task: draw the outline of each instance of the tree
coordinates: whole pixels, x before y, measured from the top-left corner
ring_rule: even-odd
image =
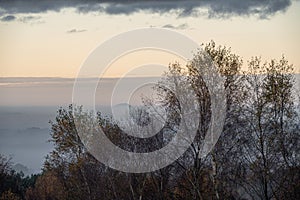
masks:
[[[294,85],[292,74],[292,67],[284,57],[278,63],[274,60],[268,63],[262,63],[261,59],[256,57],[249,61],[248,65],[249,69],[245,73],[241,72],[242,61],[240,57],[231,52],[230,48],[217,46],[212,42],[203,47],[205,51],[199,51],[189,63],[185,66],[175,63],[169,65],[169,69],[162,80],[157,85],[158,99],[144,99],[144,106],[138,107],[130,107],[130,118],[125,124],[128,131],[136,131],[136,128],[151,125],[155,126],[151,119],[152,111],[161,113],[155,109],[155,105],[160,105],[166,112],[166,118],[163,128],[154,136],[147,138],[139,138],[126,134],[116,121],[99,113],[95,116],[79,107],[74,110],[79,112],[78,119],[74,118],[73,105],[66,109],[59,109],[56,119],[52,124],[52,140],[55,148],[48,156],[45,162],[43,174],[39,177],[35,188],[28,189],[26,197],[30,199],[97,199],[101,197],[105,199],[131,199],[135,200],[160,199],[260,199],[299,199],[300,160],[299,155],[300,124],[299,107],[295,106],[295,99],[293,95]],[[116,145],[125,150],[139,153],[157,150],[168,144],[174,137],[183,121],[181,112],[184,107],[183,103],[196,105],[191,108],[199,114],[197,119],[192,117],[188,118],[191,122],[195,122],[197,134],[187,151],[171,165],[150,173],[138,174],[121,172],[111,169],[97,161],[87,150],[84,144],[92,138],[92,128],[101,128],[109,139]],[[203,156],[203,142],[210,127],[216,122],[212,115],[214,109],[212,99],[220,97],[223,101],[222,96],[226,96],[226,103],[224,109],[226,113],[224,126],[220,138],[210,153]],[[222,85],[214,85],[213,93],[209,89],[206,74],[210,70],[214,70],[219,75],[211,77],[208,82],[220,77]],[[77,119],[81,124],[80,129],[82,136],[75,125]],[[218,96],[219,89],[225,87],[225,92]],[[154,132],[153,126],[145,131]],[[122,160],[127,165],[125,158],[113,158]],[[213,63],[217,69],[210,68]],[[183,129],[190,135],[189,129]],[[191,98],[194,93],[197,98]],[[188,88],[192,91],[190,95]]]
[[[22,172],[18,173],[13,170],[12,168],[12,164],[11,159],[6,157],[6,156],[0,154],[0,195],[1,199],[23,199],[25,198],[25,194],[27,189],[33,187],[35,183],[37,178],[40,175],[34,174],[24,177],[24,175]]]
[[[53,171],[49,171],[45,172],[40,176],[38,178],[34,187],[35,188],[29,188],[26,193],[26,199],[35,200],[49,200],[47,199],[55,200],[66,199],[66,194],[64,186],[62,183]]]
[[[218,185],[222,178],[223,183],[222,188],[225,188],[226,173],[230,164],[230,158],[223,152],[227,149],[232,149],[233,144],[231,139],[235,136],[232,131],[232,127],[230,127],[234,120],[233,115],[236,114],[236,105],[240,97],[237,90],[239,78],[239,71],[242,64],[242,60],[237,55],[233,54],[229,48],[218,46],[217,47],[213,41],[204,47],[204,51],[199,51],[194,57],[186,66],[182,66],[178,63],[171,64],[165,80],[158,84],[158,91],[161,95],[161,100],[167,108],[168,114],[170,120],[169,125],[176,131],[176,125],[180,123],[180,106],[174,94],[165,87],[171,84],[187,86],[185,85],[191,85],[197,97],[199,108],[199,121],[198,132],[195,139],[187,153],[180,159],[177,162],[184,172],[190,174],[185,176],[188,180],[185,183],[190,183],[190,187],[189,191],[193,193],[193,199],[203,199],[203,196],[208,190],[213,191],[211,195],[218,199],[221,192],[224,197],[225,190],[222,191]],[[211,98],[207,84],[204,79],[205,72],[214,70],[212,65],[214,65],[218,73],[225,77],[224,86],[226,92],[227,112],[225,127],[222,136],[222,142],[217,143],[217,148],[205,157],[201,157],[201,150],[205,136],[211,123]],[[205,189],[201,189],[203,184],[203,175],[208,172],[210,173],[208,184]],[[190,190],[193,187],[193,192]],[[216,77],[209,77],[213,79]]]
[[[44,166],[44,169],[46,176],[49,171],[53,178],[56,177],[63,187],[60,188],[62,195],[64,190],[66,193],[66,199],[93,199],[93,188],[98,186],[94,184],[98,177],[94,176],[99,174],[103,168],[86,150],[77,132],[75,125],[72,106],[71,104],[68,110],[62,108],[58,110],[58,114],[54,122],[51,122],[52,128],[52,137],[51,142],[53,142],[55,147],[49,156],[47,156]],[[46,183],[45,181],[40,184]],[[74,188],[78,188],[75,191]]]
[[[282,181],[287,179],[286,174],[289,167],[292,163],[297,164],[293,161],[299,160],[296,155],[297,148],[296,144],[299,144],[299,128],[297,131],[295,117],[296,115],[292,93],[293,87],[292,68],[284,58],[277,62],[273,60],[269,63],[262,63],[260,58],[256,57],[250,61],[248,70],[243,77],[243,94],[246,94],[244,100],[240,105],[241,110],[240,125],[243,125],[240,134],[242,139],[240,144],[242,152],[238,162],[241,166],[243,170],[239,177],[239,181],[245,192],[253,198],[258,198],[267,200],[272,198],[279,199],[277,192],[285,190]]]
[[[20,200],[19,196],[15,194],[12,192],[10,191],[12,190],[7,190],[9,191],[5,191],[4,194],[3,192],[0,198],[0,200]]]

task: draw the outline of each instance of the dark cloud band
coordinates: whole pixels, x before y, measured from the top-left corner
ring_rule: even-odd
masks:
[[[14,21],[16,18],[16,17],[12,15],[9,15],[2,17],[0,20],[6,22]]]
[[[125,0],[59,0],[0,0],[0,15],[23,13],[40,13],[48,11],[59,11],[63,8],[75,8],[80,12],[87,12],[96,11],[111,14],[130,14],[135,12],[144,11],[163,13],[172,10],[178,11],[178,15],[182,16],[197,15],[200,8],[208,9],[208,17],[227,17],[235,15],[257,15],[260,17],[267,17],[281,11],[285,11],[291,4],[291,0]]]

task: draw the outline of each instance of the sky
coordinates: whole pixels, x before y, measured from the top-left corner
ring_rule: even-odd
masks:
[[[170,29],[186,35],[200,44],[214,40],[217,44],[231,47],[233,52],[241,56],[246,64],[249,59],[254,56],[261,56],[263,60],[278,59],[284,54],[290,63],[294,64],[295,71],[300,73],[300,60],[298,47],[300,43],[300,1],[290,0],[246,0],[242,1],[234,0],[223,1],[215,0],[188,1],[172,0],[155,1],[141,0],[131,0],[127,1],[113,0],[108,1],[82,0],[69,1],[47,0],[36,1],[30,0],[1,0],[0,8],[0,77],[52,77],[75,78],[83,62],[96,47],[113,36],[133,29],[153,27]],[[118,60],[114,70],[107,74],[108,77],[119,77],[123,68],[141,62],[150,57],[151,54],[142,52],[133,54]],[[162,63],[166,65],[176,59],[170,56],[160,56]],[[153,75],[148,70],[147,75]]]

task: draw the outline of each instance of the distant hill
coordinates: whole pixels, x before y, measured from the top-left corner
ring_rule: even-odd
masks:
[[[30,169],[24,165],[19,163],[16,164],[12,166],[13,167],[11,168],[17,172],[21,173],[21,172],[26,176],[33,174],[35,172],[31,169]]]

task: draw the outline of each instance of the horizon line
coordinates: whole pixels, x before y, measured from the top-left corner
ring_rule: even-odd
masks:
[[[97,77],[71,77],[55,76],[0,76],[0,78],[49,78],[66,79],[78,79],[76,78],[83,79],[91,79],[108,78],[112,78],[110,79],[119,78],[140,78],[151,77],[149,78],[154,77],[162,77],[160,76],[151,75],[149,76],[146,75],[142,76],[138,75],[140,76],[128,76],[124,77],[120,76],[113,76]]]
[[[163,77],[163,75],[159,76],[151,75],[150,76],[144,75],[142,76],[138,75],[140,76],[128,76],[124,77],[120,76],[115,76],[97,77],[72,77],[54,76],[0,76],[0,79],[18,78],[51,78],[56,79],[54,78],[61,79],[92,79],[109,78],[107,79],[124,78],[143,78],[147,77],[150,78],[159,77]],[[299,74],[300,76],[300,72],[295,72],[293,73],[290,74]],[[242,75],[244,74],[239,74]]]

